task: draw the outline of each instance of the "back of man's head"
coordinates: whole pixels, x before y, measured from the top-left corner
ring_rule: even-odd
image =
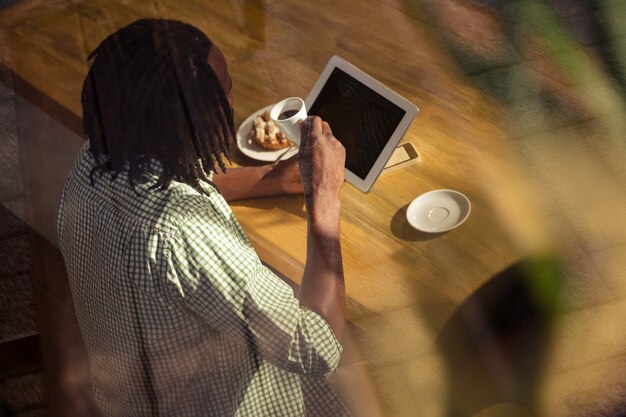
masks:
[[[90,142],[90,151],[100,164],[92,173],[112,172],[114,179],[121,171],[127,171],[131,186],[142,179],[143,172],[150,171],[160,174],[156,186],[166,188],[174,180],[185,182],[202,192],[199,180],[206,180],[205,171],[216,170],[216,164],[225,170],[221,157],[224,153],[230,160],[229,139],[234,136],[233,113],[223,86],[208,61],[209,53],[214,46],[200,30],[178,21],[143,19],[126,26],[107,37],[89,56],[93,62],[82,89],[83,120],[85,132]],[[154,166],[155,159],[162,165],[162,171]]]

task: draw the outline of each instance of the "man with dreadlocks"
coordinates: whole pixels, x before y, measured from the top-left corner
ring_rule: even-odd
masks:
[[[313,116],[302,124],[302,141],[298,158],[277,165],[226,170],[221,155],[230,158],[229,144],[234,134],[231,85],[224,56],[200,30],[177,21],[145,19],[122,28],[105,39],[89,57],[93,61],[82,90],[84,127],[88,140],[68,178],[61,202],[58,225],[60,245],[66,264],[80,329],[90,359],[92,384],[96,401],[104,416],[342,416],[348,412],[324,380],[336,367],[342,350],[339,341],[344,325],[344,290],[339,234],[339,190],[342,184],[345,150],[332,134],[328,124]],[[304,192],[307,209],[307,259],[299,296],[260,262],[251,244],[225,201]]]

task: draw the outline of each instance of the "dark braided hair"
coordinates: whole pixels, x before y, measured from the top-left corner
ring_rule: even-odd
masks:
[[[93,183],[93,174],[110,172],[115,180],[121,171],[128,171],[129,184],[134,188],[147,172],[160,173],[154,188],[167,189],[173,180],[185,182],[202,193],[206,193],[200,184],[200,180],[209,181],[204,170],[216,172],[216,164],[225,172],[222,154],[230,161],[229,139],[234,137],[233,112],[223,87],[207,59],[213,44],[201,31],[190,25],[177,21],[153,19],[141,19],[121,29],[106,38],[89,56],[90,60],[95,57],[82,88],[83,122],[85,131],[90,143],[90,151],[98,163],[89,176]],[[152,165],[155,160],[161,163],[162,172]]]

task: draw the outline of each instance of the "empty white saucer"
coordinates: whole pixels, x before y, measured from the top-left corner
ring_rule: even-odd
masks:
[[[412,201],[407,210],[406,216],[409,223],[414,228],[427,233],[438,233],[451,230],[463,223],[469,216],[471,209],[471,205],[469,199],[463,194],[457,191],[445,189],[440,189],[427,192],[421,195]]]

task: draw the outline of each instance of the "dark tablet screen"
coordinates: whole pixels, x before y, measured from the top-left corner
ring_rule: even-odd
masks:
[[[346,168],[359,177],[364,180],[380,155],[383,149],[393,134],[406,112],[401,108],[338,68],[335,68],[322,88],[320,92],[308,111],[308,115],[317,115],[329,123],[334,135],[346,147]]]

